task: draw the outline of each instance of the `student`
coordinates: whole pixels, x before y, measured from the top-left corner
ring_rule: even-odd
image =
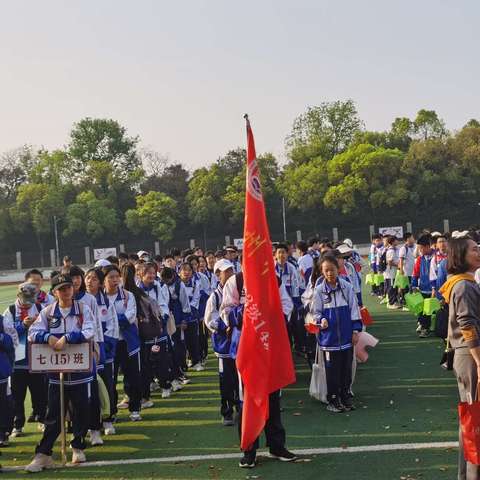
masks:
[[[294,305],[294,309],[288,325],[289,334],[294,341],[295,350],[298,352],[305,352],[305,343],[306,332],[304,326],[303,306],[301,301],[300,284],[300,274],[293,264],[288,262],[288,248],[286,244],[278,243],[275,247],[274,258],[275,256],[275,268],[277,277],[279,277]]]
[[[101,364],[103,368],[98,369],[98,373],[102,379],[109,395],[110,407],[110,416],[103,419],[103,426],[105,435],[113,435],[116,433],[113,424],[114,419],[113,415],[116,405],[114,402],[114,386],[113,382],[114,374],[114,363],[116,348],[119,336],[119,329],[117,313],[114,306],[109,300],[103,290],[104,282],[104,275],[101,269],[95,268],[87,271],[85,277],[86,292],[96,298],[97,306],[97,314],[102,326],[104,341],[101,345],[102,351],[101,350],[102,358]],[[93,415],[96,415],[97,421],[95,425],[90,424],[90,438],[92,446],[103,444],[100,433],[101,422],[100,411],[100,403],[97,401],[93,408]]]
[[[56,299],[55,303],[42,310],[39,316],[29,329],[28,338],[30,342],[35,343],[47,344],[55,351],[63,351],[66,345],[87,342],[93,339],[96,327],[94,318],[88,306],[73,299],[73,284],[71,278],[66,275],[57,275],[52,281],[52,291]],[[85,441],[88,425],[90,394],[90,385],[93,380],[94,372],[67,374],[64,383],[64,388],[66,405],[70,404],[73,430],[73,437],[70,443],[72,450],[72,463],[81,463],[86,461],[84,450],[86,446]],[[38,472],[44,469],[53,467],[52,448],[61,430],[60,419],[60,405],[59,374],[49,374],[48,405],[43,436],[36,448],[33,460],[25,469],[29,472]]]
[[[225,258],[231,262],[234,266],[234,272],[237,273],[241,272],[242,270],[241,262],[239,260],[238,248],[234,245],[230,245],[225,248]]]
[[[317,237],[313,237],[309,239],[308,240],[308,254],[312,256],[313,259],[318,258],[320,255],[320,242],[318,238]]]
[[[271,456],[285,462],[295,461],[297,457],[285,447],[286,437],[286,433],[281,421],[280,392],[279,390],[269,394],[269,417],[265,425],[264,430]],[[225,283],[222,291],[223,295],[222,302],[220,308],[220,316],[227,328],[238,328],[241,332],[241,319],[243,315],[243,310],[245,302],[245,294],[243,286],[243,274],[239,273],[230,277]],[[253,468],[256,464],[256,454],[259,444],[258,437],[249,450],[243,452],[244,454],[239,463],[240,468]],[[239,428],[240,430],[242,421],[239,417]]]
[[[18,345],[18,336],[16,330],[12,321],[0,315],[0,406],[0,447],[8,446],[8,439],[13,427],[13,419],[14,415],[13,408],[13,401],[9,385],[10,379],[13,371],[15,360],[15,350]]]
[[[43,282],[43,275],[41,271],[37,269],[32,269],[27,271],[24,278],[26,283],[27,282],[35,285],[37,289],[37,298],[36,303],[40,303],[43,308],[55,301],[54,297],[49,293],[42,290]]]
[[[207,263],[206,270],[202,272],[206,275],[210,282],[210,286],[212,293],[218,285],[218,279],[214,272],[214,266],[217,260],[213,251],[207,251],[205,257]]]
[[[62,269],[66,271],[67,270],[68,270],[72,267],[73,263],[73,262],[70,256],[67,255],[63,257],[62,264]]]
[[[339,265],[336,258],[330,255],[325,255],[320,260],[319,264],[323,278],[318,280],[314,288],[312,310],[315,321],[320,327],[318,338],[319,347],[324,356],[328,392],[327,396],[328,400],[327,410],[338,413],[354,409],[353,396],[350,389],[352,381],[353,346],[358,342],[358,333],[362,331],[362,324],[356,296],[350,283],[339,277]]]
[[[189,355],[192,366],[192,370],[197,371],[203,371],[205,367],[201,364],[200,359],[199,332],[199,325],[200,315],[199,311],[200,301],[200,285],[193,276],[193,270],[189,263],[184,262],[179,269],[179,276],[185,287],[190,306],[191,315],[183,320],[186,324],[184,330],[185,345]]]
[[[176,330],[171,339],[174,356],[174,379],[172,382],[172,391],[180,390],[183,386],[191,381],[186,377],[187,366],[186,362],[185,333],[187,326],[187,321],[191,316],[190,304],[186,288],[174,269],[166,267],[161,271],[161,285],[165,284],[168,288],[169,292],[169,309],[175,318]]]
[[[91,386],[91,394],[90,399],[92,411],[90,417],[89,429],[90,433],[90,441],[93,446],[102,445],[103,441],[100,434],[101,423],[100,410],[100,402],[99,389],[97,379],[97,373],[104,369],[105,353],[103,331],[98,309],[96,298],[92,295],[87,293],[84,276],[84,272],[79,266],[71,266],[69,274],[73,284],[74,299],[84,305],[88,306],[94,318],[95,322],[94,348],[96,355],[94,358],[96,367],[96,371]]]
[[[144,267],[139,288],[143,290],[150,299],[156,306],[155,314],[157,312],[162,324],[162,332],[158,337],[142,339],[141,349],[142,367],[142,408],[150,408],[154,405],[150,399],[151,385],[155,380],[155,374],[158,374],[157,378],[162,390],[162,398],[170,398],[171,390],[173,363],[172,359],[173,353],[168,337],[167,330],[167,325],[170,313],[169,308],[169,293],[167,285],[159,283],[156,279],[156,272],[154,263],[147,263]]]
[[[23,429],[26,421],[24,404],[26,398],[27,388],[30,392],[32,407],[32,414],[28,419],[43,424],[45,417],[47,405],[47,397],[46,378],[44,374],[29,372],[29,365],[28,342],[27,338],[29,329],[43,308],[37,301],[37,286],[30,283],[23,283],[18,286],[17,298],[15,303],[7,308],[4,313],[4,320],[15,327],[19,344],[17,355],[18,359],[15,363],[11,379],[11,383],[14,411],[14,428],[12,432],[12,437],[18,437],[23,435]]]
[[[382,243],[382,236],[379,234],[372,235],[372,239],[369,254],[369,260],[371,272],[375,274],[379,273],[378,272],[377,263],[377,257],[378,249]],[[379,296],[379,291],[377,286],[373,284],[371,287],[371,295]]]
[[[413,289],[420,291],[425,298],[431,297],[432,293],[432,284],[430,278],[430,264],[433,254],[431,247],[431,236],[428,234],[422,234],[417,241],[417,247],[420,255],[417,258],[414,267],[412,278],[412,285]],[[417,332],[420,338],[425,338],[429,336],[429,331],[431,323],[431,317],[421,313],[418,318],[418,325]]]
[[[124,252],[120,252],[118,256],[119,261],[118,266],[120,268],[126,263],[128,263],[129,259],[128,254]]]
[[[221,320],[219,310],[222,303],[222,295],[223,287],[228,279],[234,274],[234,267],[232,263],[225,259],[221,259],[215,265],[215,273],[219,279],[219,283],[217,287],[211,294],[207,302],[204,321],[206,326],[212,335],[212,345],[215,355],[218,359],[219,383],[221,399],[221,407],[220,412],[223,418],[223,426],[234,426],[234,419],[233,417],[235,410],[239,411],[239,383],[235,360],[230,356],[231,340],[231,335],[225,323]]]
[[[432,295],[436,295],[437,290],[436,286],[436,282],[438,275],[439,266],[441,262],[447,258],[448,245],[448,241],[445,235],[439,235],[436,239],[435,246],[436,244],[436,249],[434,250],[430,264],[430,271],[429,276],[432,283]]]
[[[114,363],[114,407],[113,415],[117,414],[117,408],[128,408],[130,412],[130,420],[135,421],[141,420],[140,412],[141,406],[140,346],[137,322],[137,310],[135,297],[133,293],[126,288],[136,288],[134,280],[134,266],[130,263],[125,263],[120,270],[114,264],[103,268],[103,272],[105,276],[105,293],[109,301],[114,307],[116,311],[119,325],[119,339],[116,347]],[[117,385],[119,369],[123,372],[124,389],[128,399],[124,399],[121,403],[118,403]]]
[[[211,283],[207,276],[203,273],[206,269],[206,259],[202,256],[198,257],[194,255],[185,258],[192,268],[193,272],[193,277],[199,285],[200,291],[200,296],[198,312],[199,314],[199,341],[200,361],[203,366],[205,366],[208,353],[208,331],[205,326],[204,321],[205,310],[207,301],[212,291]]]
[[[384,274],[385,282],[385,288],[388,299],[387,308],[393,310],[401,308],[397,301],[398,299],[397,289],[394,285],[395,280],[398,268],[399,258],[399,254],[397,246],[397,240],[395,236],[391,235],[387,239],[386,249],[385,253],[386,267]]]
[[[303,280],[304,284],[307,285],[313,268],[314,261],[311,255],[308,254],[308,247],[305,241],[298,241],[296,245],[297,253],[299,257],[298,262],[299,267],[299,271]]]

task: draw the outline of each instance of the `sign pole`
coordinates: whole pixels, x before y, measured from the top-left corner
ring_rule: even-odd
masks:
[[[64,384],[64,373],[60,371],[59,377],[60,375],[60,393],[61,425],[61,453],[62,465],[65,466],[67,462],[66,458],[66,440],[65,417],[65,407]]]

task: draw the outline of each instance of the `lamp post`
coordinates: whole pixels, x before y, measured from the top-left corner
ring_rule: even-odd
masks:
[[[60,220],[55,215],[53,216],[54,226],[55,241],[56,247],[56,265],[60,267],[59,251],[58,232],[57,225]]]

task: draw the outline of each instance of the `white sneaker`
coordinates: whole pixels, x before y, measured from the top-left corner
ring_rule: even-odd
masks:
[[[130,417],[131,421],[135,422],[137,421],[141,421],[142,419],[139,412],[137,412],[133,411],[135,412],[131,412]]]
[[[115,427],[114,427],[112,422],[103,422],[103,424],[104,432],[106,436],[115,435],[116,433]]]
[[[42,471],[45,469],[54,468],[54,464],[52,456],[49,456],[41,453],[37,453],[34,457],[30,464],[25,467],[25,471],[32,473],[37,473]]]
[[[162,389],[162,393],[161,398],[169,398],[171,395],[172,390],[170,389]]]
[[[205,369],[205,367],[200,363],[198,363],[192,367],[192,371],[193,370],[197,372],[204,371]]]
[[[129,400],[128,396],[124,396],[124,397],[121,402],[118,403],[117,406],[118,409],[128,409],[129,405]]]
[[[141,403],[141,408],[144,409],[152,408],[154,406],[154,402],[151,400],[149,400],[143,399]]]
[[[72,448],[73,452],[72,453],[72,458],[71,463],[73,464],[77,464],[86,462],[86,457],[83,450]]]
[[[100,431],[96,430],[90,430],[90,442],[92,446],[99,446],[104,444],[103,440],[102,440]]]
[[[155,392],[155,391],[159,390],[160,386],[155,382],[151,382],[150,387],[150,392]]]
[[[13,438],[19,437],[23,436],[23,432],[21,428],[17,429],[18,428],[14,428],[11,433],[10,437]]]
[[[171,383],[172,387],[171,389],[174,393],[175,392],[179,390],[183,389],[183,385],[177,380],[173,380]]]

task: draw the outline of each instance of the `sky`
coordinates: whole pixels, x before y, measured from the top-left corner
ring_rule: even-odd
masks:
[[[144,148],[155,150],[191,169],[210,164],[230,149],[245,145],[244,113],[248,112],[254,129],[258,153],[270,151],[282,159],[284,155],[284,141],[296,116],[323,101],[354,99],[367,129],[386,130],[397,115],[413,118],[420,108],[435,109],[450,129],[459,129],[471,118],[480,118],[480,97],[478,93],[480,1],[476,0],[403,0],[398,2],[381,0],[175,0],[0,0],[0,153],[27,144],[53,149],[65,147],[73,123],[85,117],[113,118],[127,128],[129,135],[138,135]]]

